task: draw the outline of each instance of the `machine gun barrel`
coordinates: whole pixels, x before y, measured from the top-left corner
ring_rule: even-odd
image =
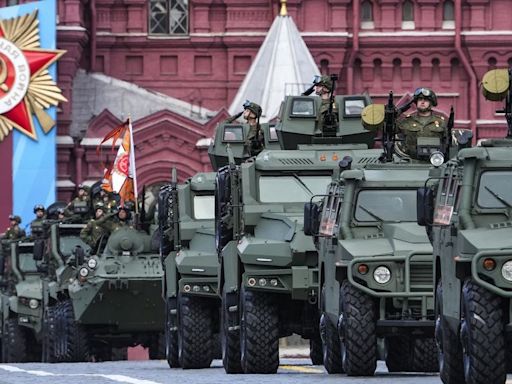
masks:
[[[313,85],[302,93],[301,96],[309,96],[312,92],[313,94],[314,89],[317,84],[313,84]]]
[[[386,162],[391,162],[393,157],[394,148],[395,140],[395,132],[396,120],[398,113],[393,101],[393,93],[391,90],[389,93],[388,101],[385,108],[385,117],[383,130],[382,137],[384,152],[384,157]]]
[[[446,147],[445,151],[448,152],[450,147],[452,146],[452,132],[454,125],[454,110],[453,106],[451,106],[450,113],[446,128],[445,137],[446,143]]]

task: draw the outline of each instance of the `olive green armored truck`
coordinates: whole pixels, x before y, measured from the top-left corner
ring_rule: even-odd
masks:
[[[440,167],[439,174],[420,192],[418,201],[419,223],[425,226],[432,239],[434,255],[434,279],[436,286],[436,327],[435,334],[439,348],[440,375],[444,384],[459,383],[505,383],[507,370],[510,366],[510,329],[512,286],[512,191],[510,187],[512,178],[512,100],[511,71],[506,69],[488,71],[482,79],[483,93],[486,99],[493,101],[505,100],[505,108],[499,112],[504,113],[508,124],[507,138],[482,140],[477,146],[460,150],[455,158]]]
[[[217,285],[218,258],[215,247],[214,216],[214,201],[215,173],[198,173],[181,184],[177,184],[175,176],[172,184],[162,187],[159,198],[159,218],[164,274],[164,289],[166,304],[166,353],[168,362],[171,368],[181,367],[186,368],[204,368],[209,367],[213,358],[218,358],[220,349],[219,340],[219,312],[220,304]]]

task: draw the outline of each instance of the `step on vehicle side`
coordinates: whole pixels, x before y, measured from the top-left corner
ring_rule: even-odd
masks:
[[[512,294],[512,227],[511,223],[512,195],[510,184],[512,177],[512,77],[510,69],[499,69],[486,72],[482,81],[484,97],[492,101],[506,100],[504,110],[508,125],[507,139],[490,139],[481,141],[477,146],[460,150],[456,157],[441,167],[439,179],[433,179],[431,184],[421,191],[418,203],[419,223],[425,226],[431,237],[434,250],[434,277],[436,285],[436,328],[435,333],[439,349],[440,376],[444,383],[498,384],[505,383],[511,359],[510,305]]]
[[[214,189],[215,173],[199,173],[181,184],[177,185],[175,169],[173,171],[173,181],[161,189],[159,199],[159,219],[161,238],[162,261],[164,270],[164,290],[166,302],[166,350],[167,360],[171,368],[181,367],[187,369],[208,368],[214,358],[220,358],[219,317],[220,300],[217,294],[217,281],[218,259],[215,247],[214,218]]]
[[[318,287],[317,253],[313,242],[303,234],[303,204],[313,196],[323,192],[340,160],[346,155],[352,155],[355,163],[376,161],[381,151],[367,149],[366,139],[372,141],[372,134],[360,126],[360,111],[370,100],[363,96],[336,96],[336,110],[351,102],[362,106],[354,115],[337,112],[340,122],[330,130],[323,130],[321,116],[317,116],[320,108],[320,98],[301,96],[286,97],[281,108],[280,122],[275,126],[282,150],[267,150],[237,166],[234,156],[228,165],[218,170],[216,184],[216,242],[220,259],[219,288],[222,299],[221,312],[221,327],[224,367],[227,373],[275,373],[279,364],[278,349],[278,338],[297,333],[307,339],[319,340],[317,300]],[[351,144],[351,135],[357,136],[356,142],[364,141],[362,144]]]

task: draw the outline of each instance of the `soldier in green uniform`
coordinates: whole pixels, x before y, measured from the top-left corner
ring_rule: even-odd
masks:
[[[30,227],[31,231],[30,233],[31,239],[34,239],[39,238],[43,236],[43,224],[45,219],[45,215],[46,211],[44,206],[40,204],[38,204],[34,206],[33,211],[36,216],[36,218],[30,223]]]
[[[91,219],[87,224],[86,227],[81,230],[80,234],[80,238],[87,244],[91,247],[93,253],[95,252],[98,246],[98,241],[103,237],[108,235],[109,231],[106,225],[106,222],[108,218],[105,214],[106,209],[102,203],[97,203],[95,207],[95,218]]]
[[[131,212],[128,206],[123,206],[118,209],[117,214],[112,215],[108,215],[108,218],[105,222],[104,227],[109,231],[107,232],[112,233],[118,229],[122,227],[131,226]]]
[[[330,95],[333,85],[332,81],[330,77],[324,75],[319,78],[314,84],[315,84],[314,88],[315,94],[321,98],[320,116],[326,113],[329,109]],[[335,105],[333,105],[333,109],[335,109]]]
[[[22,220],[21,220],[20,216],[14,215],[10,215],[9,218],[10,224],[8,228],[1,238],[0,251],[0,288],[3,290],[12,287],[13,277],[10,265],[10,246],[12,242],[23,239],[25,236],[25,231],[20,226]]]
[[[257,104],[248,100],[243,105],[244,108],[243,117],[246,120],[250,127],[248,135],[245,142],[246,147],[251,156],[255,156],[262,151],[264,147],[263,145],[264,141],[263,132],[260,125],[260,118],[262,114],[262,108]]]
[[[4,240],[17,240],[21,239],[25,237],[25,232],[20,226],[22,220],[21,220],[20,216],[14,215],[10,215],[9,217],[10,225],[6,231],[1,239]]]
[[[78,191],[77,196],[67,205],[66,209],[72,216],[70,221],[77,222],[84,222],[90,218],[90,199],[88,195],[87,188],[85,185],[81,184],[78,187]]]
[[[430,88],[417,88],[414,93],[413,98],[413,102],[416,106],[416,111],[401,118],[397,122],[398,134],[401,141],[397,143],[397,151],[402,153],[412,158],[417,158],[417,141],[418,137],[437,137],[442,139],[445,134],[446,124],[445,118],[441,115],[433,111],[431,108],[437,106],[437,99],[436,95]]]

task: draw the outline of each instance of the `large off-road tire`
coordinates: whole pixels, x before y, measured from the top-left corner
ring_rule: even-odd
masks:
[[[385,338],[386,351],[386,356],[385,360],[387,368],[390,373],[397,372],[405,372],[410,371],[410,367],[411,341],[409,335],[402,335],[398,336],[391,336]]]
[[[161,360],[165,358],[166,358],[166,342],[165,335],[166,334],[162,333],[156,335],[150,344],[148,349],[149,359],[152,360]]]
[[[212,342],[213,354],[213,359],[222,359],[222,346],[221,335],[219,331],[218,333],[214,333]]]
[[[463,319],[461,329],[461,339],[463,347],[463,355],[465,379],[467,384],[505,383],[506,379],[505,344],[503,313],[503,303],[501,298],[468,279],[464,282],[462,294]]]
[[[229,309],[230,305],[235,305],[235,303],[228,302],[228,295],[223,291],[221,306],[221,332],[222,354],[223,366],[227,374],[231,374],[242,373],[242,369],[240,359],[240,333],[239,328],[235,330],[229,330],[230,327],[234,327],[234,323],[239,324],[239,317],[238,312],[230,312]],[[240,304],[236,303],[237,307]]]
[[[334,374],[343,373],[341,353],[341,341],[336,328],[328,318],[326,314],[322,314],[320,321],[320,330],[322,341],[323,364],[326,370],[330,374]]]
[[[2,349],[2,358],[4,363],[18,363],[27,361],[27,343],[25,330],[18,324],[18,318],[10,318],[5,320],[3,326]]]
[[[205,301],[201,298],[190,296],[180,294],[178,298],[178,351],[180,364],[182,368],[187,369],[208,368],[212,361],[212,321],[210,308]]]
[[[42,328],[42,362],[47,363],[53,363],[57,362],[57,357],[55,352],[56,336],[56,312],[54,306],[50,306],[45,308],[43,315]]]
[[[322,341],[319,335],[318,337],[313,337],[309,340],[310,348],[310,353],[309,353],[311,361],[313,365],[322,365],[323,363],[323,350]]]
[[[436,312],[435,335],[438,348],[438,356],[440,377],[444,384],[455,384],[464,383],[464,376],[463,359],[462,346],[458,336],[449,326],[443,314],[442,299],[442,283],[439,281],[436,288]]]
[[[165,354],[168,364],[170,368],[177,368],[181,367],[178,356],[178,343],[177,310],[172,308],[171,304],[171,300],[169,297],[166,302],[166,312],[165,335]]]
[[[417,338],[413,340],[412,347],[413,351],[410,372],[439,372],[439,367],[437,347],[435,339],[431,338]]]
[[[373,376],[376,370],[377,352],[376,321],[376,310],[374,301],[367,295],[350,285],[348,281],[344,281],[341,288],[342,318],[340,322],[342,339],[342,354],[343,368],[348,376]]]
[[[90,350],[88,337],[87,333],[82,325],[75,321],[73,306],[71,300],[67,300],[60,303],[56,308],[56,356],[59,362],[84,362],[89,360],[90,356]]]
[[[240,298],[240,337],[241,363],[244,373],[276,373],[279,365],[279,323],[278,308],[273,296],[270,294],[246,290],[242,284]]]

